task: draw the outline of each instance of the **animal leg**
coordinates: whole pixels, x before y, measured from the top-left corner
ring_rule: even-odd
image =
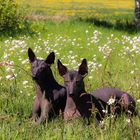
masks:
[[[127,114],[129,102],[129,98],[127,94],[123,94],[121,97],[121,99],[119,101],[120,104],[122,109],[124,109]]]
[[[31,119],[36,120],[38,120],[36,119],[40,117],[40,102],[38,98],[39,97],[36,97],[33,105],[32,115]]]
[[[51,103],[46,99],[42,99],[41,106],[41,115],[37,123],[39,124],[45,121],[46,119],[47,117],[48,119],[49,112],[51,108]]]

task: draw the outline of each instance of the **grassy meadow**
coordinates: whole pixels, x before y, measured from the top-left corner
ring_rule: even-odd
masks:
[[[30,10],[29,17],[36,19],[36,17],[39,17],[44,19],[49,17],[50,16],[65,18],[68,17],[76,17],[84,19],[95,18],[93,19],[107,20],[109,21],[111,17],[113,24],[117,19],[119,22],[120,18],[124,20],[125,19],[130,19],[130,17],[133,17],[134,9],[134,1],[130,0],[106,0],[102,1],[102,0],[60,0],[30,0],[30,4],[28,0],[14,0],[20,5],[27,5],[29,6],[31,11]],[[43,14],[43,18],[42,16]]]
[[[90,118],[92,122],[88,127],[81,118],[67,122],[64,122],[61,115],[57,118],[48,123],[37,126],[29,118],[32,110],[32,106],[35,96],[35,88],[31,76],[30,65],[28,60],[27,51],[29,47],[33,49],[37,57],[40,58],[45,59],[50,52],[54,51],[56,56],[55,64],[52,67],[53,74],[59,83],[63,84],[63,79],[59,76],[56,64],[58,58],[70,69],[77,69],[83,58],[87,59],[89,71],[85,81],[86,89],[89,94],[98,88],[103,87],[116,87],[131,94],[135,98],[138,111],[140,107],[140,33],[134,32],[129,32],[129,28],[123,24],[113,24],[120,27],[116,28],[111,26],[107,26],[103,24],[96,24],[87,20],[83,21],[69,18],[66,20],[59,22],[59,19],[55,20],[49,20],[41,21],[37,20],[32,22],[32,29],[35,34],[20,34],[13,36],[1,36],[0,39],[0,112],[0,140],[27,140],[31,139],[36,140],[109,140],[140,140],[140,120],[138,116],[131,118],[127,118],[124,114],[115,121],[111,116],[104,119],[100,126],[96,126],[94,118]],[[84,3],[82,0],[72,1],[56,1],[54,0],[50,1],[40,0],[39,2],[30,0],[30,5],[36,9],[34,14],[37,15],[38,11],[35,6],[39,5],[42,11],[44,5],[50,4],[53,9],[59,3],[64,2],[69,7],[69,3],[73,3],[72,9],[76,3],[81,2],[80,6],[93,5],[95,2],[100,5],[102,1],[94,1],[90,0]],[[110,10],[120,6],[119,9],[128,9],[129,17],[129,21],[133,21],[133,1],[127,1],[127,5],[122,3],[126,0],[111,0],[110,3],[106,0],[101,5],[107,6]],[[114,14],[109,12],[112,18],[104,20],[107,22],[114,21]],[[120,19],[120,21],[126,22],[121,14],[116,16]],[[26,4],[27,1],[20,0],[18,4]],[[88,13],[84,12],[84,16],[88,18]],[[98,14],[98,19],[100,20],[101,14]],[[64,5],[62,11],[67,8]],[[45,11],[42,15],[46,16]]]
[[[46,58],[50,51],[54,51],[56,55],[56,60],[59,58],[62,62],[70,68],[78,68],[82,58],[87,58],[89,70],[89,73],[85,80],[87,92],[91,92],[100,87],[116,87],[128,92],[137,100],[138,109],[140,105],[139,101],[140,99],[140,84],[139,86],[140,74],[139,72],[140,66],[139,60],[140,56],[140,41],[139,34],[130,34],[114,30],[110,30],[97,27],[90,23],[74,21],[76,22],[65,22],[60,24],[51,22],[45,23],[43,22],[39,23],[38,33],[32,36],[22,35],[15,37],[3,38],[0,44],[0,57],[1,55],[0,64],[0,112],[0,139],[50,139],[64,139],[87,140],[91,139],[104,140],[108,139],[112,140],[133,139],[140,139],[140,123],[139,118],[135,117],[130,121],[124,117],[119,118],[114,124],[113,118],[110,125],[110,118],[104,118],[104,123],[102,127],[96,127],[93,118],[93,122],[90,126],[86,126],[82,120],[75,120],[66,123],[62,121],[62,116],[47,124],[36,127],[33,122],[29,120],[29,115],[30,117],[33,102],[35,95],[34,84],[30,75],[30,66],[28,61],[27,52],[28,47],[31,47],[39,58]],[[63,84],[62,78],[58,74],[56,63],[52,66],[53,74],[59,83]]]

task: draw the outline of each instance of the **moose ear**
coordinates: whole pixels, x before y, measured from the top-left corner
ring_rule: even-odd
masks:
[[[59,59],[58,58],[57,64],[58,70],[60,75],[62,76],[66,74],[67,72],[67,67],[63,65]]]
[[[54,64],[55,57],[55,53],[53,52],[51,52],[48,56],[45,61],[46,63],[52,65],[50,64]]]
[[[84,75],[88,73],[87,60],[85,59],[83,59],[81,65],[79,67],[78,73],[82,75],[82,76],[86,76]]]
[[[28,55],[30,62],[30,63],[35,62],[33,61],[37,58],[36,57],[34,53],[31,48],[28,48]]]

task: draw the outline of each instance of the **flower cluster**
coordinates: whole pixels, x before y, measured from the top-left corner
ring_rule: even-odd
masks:
[[[56,55],[56,59],[61,59],[62,62],[70,68],[78,68],[79,63],[83,58],[87,58],[88,63],[89,75],[89,80],[93,80],[94,75],[97,71],[99,75],[100,70],[104,66],[104,62],[107,61],[107,58],[111,60],[113,58],[115,60],[114,64],[118,65],[120,60],[125,62],[121,64],[125,64],[129,63],[130,66],[129,69],[130,74],[133,75],[137,74],[140,68],[138,59],[140,56],[140,37],[138,36],[133,37],[126,35],[118,36],[114,34],[104,37],[105,35],[101,32],[97,30],[93,30],[90,26],[85,30],[81,31],[81,34],[84,34],[84,36],[78,34],[78,30],[74,29],[71,36],[70,35],[62,34],[49,33],[44,37],[40,32],[32,38],[29,36],[21,36],[16,39],[11,37],[3,42],[3,46],[0,46],[0,48],[3,52],[1,56],[1,62],[7,62],[13,65],[5,65],[5,74],[1,76],[0,80],[3,79],[12,80],[18,77],[18,76],[22,76],[23,83],[21,84],[25,87],[29,87],[27,81],[28,81],[27,77],[22,75],[26,75],[26,71],[30,74],[30,68],[27,51],[30,46],[34,51],[38,58],[43,59],[47,57],[50,52],[54,51]],[[136,83],[137,89],[140,85]],[[24,69],[24,73],[20,68]]]

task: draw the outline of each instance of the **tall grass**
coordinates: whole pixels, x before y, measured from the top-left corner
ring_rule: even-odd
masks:
[[[129,28],[129,32],[136,30],[134,19],[134,1],[130,1],[130,0],[126,2],[125,0],[113,0],[109,1],[105,0],[106,1],[96,0],[89,0],[85,1],[81,0],[65,0],[67,1],[62,0],[56,1],[57,0],[50,1],[52,0],[37,0],[35,1],[31,0],[30,3],[26,0],[22,0],[18,1],[15,1],[20,5],[29,5],[30,9],[27,16],[28,18],[36,21],[45,20],[50,20],[50,19],[57,22],[61,22],[66,21],[72,18],[86,21],[96,24],[98,26],[103,26],[109,28],[113,28],[121,30],[128,30]]]
[[[65,0],[67,1],[59,0],[52,0],[54,1],[48,0],[37,0],[35,1],[31,0],[30,3],[26,0],[21,0],[16,2],[21,5],[29,5],[31,8],[31,16],[38,15],[56,16],[60,16],[77,17],[85,17],[83,18],[89,17],[87,18],[96,17],[101,18],[115,15],[118,19],[120,15],[125,15],[124,18],[127,14],[127,16],[131,15],[132,16],[134,12],[134,1],[129,0],[128,2],[127,0],[127,5],[125,0],[114,0],[106,1],[108,0],[103,1],[99,0],[89,0],[85,1],[81,0]]]
[[[113,118],[106,117],[103,124],[97,127],[94,118],[90,118],[93,122],[88,126],[84,123],[82,119],[75,120],[68,122],[64,122],[61,115],[50,123],[46,124],[42,124],[39,126],[35,126],[33,122],[28,118],[31,114],[32,106],[35,95],[34,83],[30,75],[30,66],[28,61],[27,52],[28,47],[31,47],[39,58],[46,58],[50,51],[54,51],[56,55],[56,60],[59,59],[70,68],[77,68],[82,58],[87,58],[89,70],[89,74],[85,80],[86,88],[87,92],[91,92],[100,87],[116,87],[128,92],[136,99],[138,110],[140,105],[139,101],[140,97],[140,86],[139,82],[140,76],[139,70],[140,66],[139,60],[140,56],[140,41],[139,34],[129,34],[124,31],[119,31],[112,29],[109,30],[104,28],[95,26],[91,23],[76,21],[68,21],[63,23],[49,22],[43,22],[35,23],[32,25],[36,34],[30,36],[26,35],[22,35],[15,37],[3,38],[0,43],[0,117],[0,139],[4,140],[17,139],[38,139],[59,140],[63,139],[74,140],[107,140],[105,139],[114,140],[135,140],[140,138],[140,122],[138,117],[131,118],[132,120],[123,116],[118,119],[114,122]],[[58,82],[63,84],[62,79],[57,72],[56,63],[52,67],[53,73]]]

